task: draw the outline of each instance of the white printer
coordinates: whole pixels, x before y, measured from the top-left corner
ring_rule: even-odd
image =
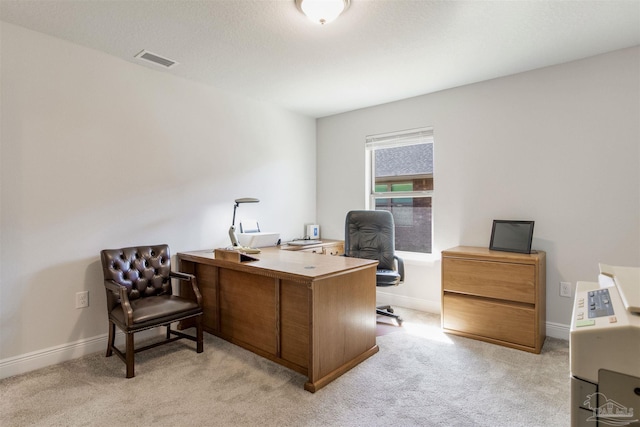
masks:
[[[254,218],[249,220],[244,220],[240,221],[240,232],[238,236],[239,245],[243,247],[256,248],[275,246],[279,244],[280,240],[280,233],[274,232],[267,232],[261,231],[258,222]]]
[[[599,282],[577,282],[570,333],[571,407],[571,425],[575,427],[640,426],[640,267],[619,267],[600,264]]]

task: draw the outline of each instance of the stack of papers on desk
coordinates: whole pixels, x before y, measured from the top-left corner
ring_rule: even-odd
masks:
[[[288,242],[289,245],[298,246],[303,246],[308,245],[319,244],[323,242],[320,240],[314,240],[304,239],[302,240],[295,240]]]

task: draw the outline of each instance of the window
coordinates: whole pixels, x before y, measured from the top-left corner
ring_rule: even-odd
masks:
[[[386,210],[393,214],[395,225],[395,242],[396,250],[424,253],[432,253],[432,207],[433,185],[433,132],[431,128],[426,128],[366,137],[366,146],[368,185],[370,196],[369,209]]]

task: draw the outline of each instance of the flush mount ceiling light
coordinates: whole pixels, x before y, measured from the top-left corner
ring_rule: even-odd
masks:
[[[322,25],[333,21],[350,6],[350,0],[295,0],[296,7],[311,20]]]

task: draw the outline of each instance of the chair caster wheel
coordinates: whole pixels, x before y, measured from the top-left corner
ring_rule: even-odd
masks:
[[[398,326],[402,326],[403,320],[402,318],[397,318],[396,321],[397,319]]]
[[[390,313],[394,313],[394,312],[393,308],[389,307],[388,309],[387,307],[387,311]]]

